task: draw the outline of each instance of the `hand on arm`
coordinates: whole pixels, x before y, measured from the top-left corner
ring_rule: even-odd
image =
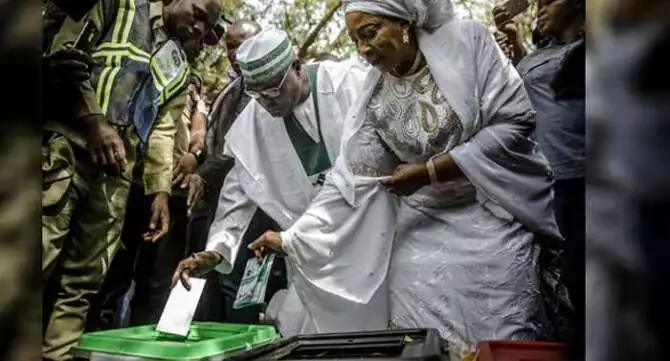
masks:
[[[409,164],[405,163],[398,166],[395,170],[390,181],[382,183],[392,193],[402,196],[408,196],[413,194],[420,189],[432,183],[428,164]],[[458,167],[449,154],[442,154],[432,159],[436,175],[436,181],[440,183],[450,181],[464,175]]]

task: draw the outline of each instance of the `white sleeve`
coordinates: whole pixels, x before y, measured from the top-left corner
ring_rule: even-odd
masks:
[[[347,66],[340,65],[344,72],[342,82],[337,85],[337,91],[338,99],[344,99],[347,108],[352,106],[358,99],[365,88],[364,86],[368,74],[372,68],[371,66],[366,66],[355,57],[346,61]]]
[[[257,209],[257,205],[247,196],[242,187],[240,180],[241,167],[236,163],[227,176],[221,191],[219,201],[213,222],[209,231],[209,235],[206,250],[216,251],[223,256],[223,261],[215,268],[218,272],[226,274],[232,271],[243,237],[249,226]]]

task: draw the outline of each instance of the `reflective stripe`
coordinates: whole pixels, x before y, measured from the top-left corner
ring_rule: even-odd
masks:
[[[123,29],[122,40],[115,43],[128,43],[128,41],[132,27],[133,21],[135,17],[136,13],[136,7],[135,0],[126,0],[130,4],[126,17],[126,23]]]
[[[93,57],[98,58],[104,58],[105,62],[105,65],[112,66],[120,65],[121,64],[112,63],[110,59],[116,57],[126,57],[141,63],[148,63],[148,60],[144,57],[133,53],[126,50],[106,50],[104,51],[99,51],[93,54]]]
[[[104,89],[104,93],[102,97],[102,102],[100,103],[102,112],[106,114],[109,106],[111,96],[111,92],[115,81],[116,76],[122,68],[120,66],[114,66],[109,74],[109,78],[107,82],[103,85]],[[119,56],[114,59],[120,63],[121,60]]]
[[[136,7],[135,0],[120,0],[119,7],[115,24],[112,35],[112,42],[117,44],[126,43],[128,39],[135,15],[136,11]]]
[[[105,82],[109,80],[109,76],[113,68],[107,67],[103,69],[97,82],[95,94],[99,105],[102,107],[103,99],[103,86]],[[105,109],[102,109],[104,114],[105,113],[106,113]]]
[[[189,66],[186,60],[186,56],[182,48],[176,45],[171,39],[152,55],[151,68],[152,75],[154,79],[154,84],[160,95],[159,99],[154,100],[159,104],[163,104],[174,95],[174,92],[178,90],[187,82],[189,73]],[[171,68],[171,65],[162,63],[161,60],[165,61],[166,52],[175,51],[177,51],[181,61],[176,64],[176,68]]]
[[[166,102],[169,99],[182,88],[183,85],[187,82],[189,73],[188,67],[182,68],[182,73],[176,82],[173,82],[173,84],[168,86],[167,88],[161,92],[161,104]]]
[[[121,35],[123,31],[124,19],[126,19],[126,4],[129,0],[123,0],[119,0],[119,9],[116,15],[116,19],[113,30],[111,38],[113,42],[120,43],[121,41]],[[130,1],[134,2],[134,0],[130,0]]]
[[[135,0],[120,0],[120,5],[113,31],[112,37],[113,43],[122,45],[127,44],[136,10]],[[121,61],[123,55],[130,57],[131,52],[128,49],[125,53],[115,54],[107,58],[115,67],[108,73],[110,78],[106,79],[101,77],[99,84],[103,87],[98,86],[96,92],[100,101],[101,110],[106,114],[109,106],[112,89],[114,85],[116,77],[120,70]]]
[[[138,48],[133,44],[129,42],[123,43],[113,43],[107,42],[99,45],[93,55],[96,56],[96,54],[103,53],[112,52],[117,53],[120,51],[124,51],[136,56],[136,57],[144,59],[144,61],[148,62],[152,55]]]
[[[96,87],[96,96],[102,111],[106,114],[112,102],[113,89],[117,82],[117,77],[123,67],[128,66],[127,61],[148,65],[158,97],[152,100],[156,105],[160,106],[181,90],[188,80],[189,69],[183,49],[179,46],[178,47],[183,64],[175,72],[165,73],[152,59],[153,54],[149,53],[130,42],[131,31],[136,19],[136,0],[119,0],[119,6],[114,26],[109,40],[98,45],[91,56],[103,60],[104,66],[100,74]],[[138,65],[131,62],[130,66]]]
[[[157,89],[163,89],[167,84],[167,80],[156,64],[152,62],[151,65],[151,70]]]
[[[97,52],[92,55],[92,57],[97,58],[103,58],[105,67],[108,67],[115,66],[119,64],[114,64],[113,59],[115,55],[118,55],[118,52],[104,51],[100,51],[102,52]]]

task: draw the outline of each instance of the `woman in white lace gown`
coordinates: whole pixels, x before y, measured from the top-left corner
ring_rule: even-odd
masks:
[[[536,339],[543,334],[542,311],[537,264],[539,249],[532,232],[510,217],[496,215],[477,201],[476,190],[467,177],[462,176],[448,181],[422,187],[412,195],[402,198],[389,276],[391,303],[391,324],[400,327],[435,327],[448,339],[461,343],[487,339]],[[414,74],[398,78],[388,73],[382,75],[367,107],[366,120],[400,163],[424,164],[432,158],[449,152],[462,141],[463,128],[456,114],[440,91],[428,68],[424,67]],[[352,154],[370,154],[364,149],[374,142],[374,134],[370,134],[368,143]],[[352,165],[360,161],[352,156]],[[374,152],[379,158],[382,153]]]
[[[251,247],[260,252],[263,246],[286,256],[298,295],[320,332],[379,328],[384,319],[393,327],[434,327],[451,343],[472,347],[478,341],[495,339],[536,340],[548,336],[546,314],[542,294],[539,261],[542,240],[560,241],[552,209],[552,176],[545,159],[528,136],[534,128],[534,115],[522,82],[485,28],[476,22],[455,20],[450,0],[345,0],[347,27],[360,55],[379,70],[370,74],[363,96],[354,106],[346,126],[340,158],[310,210],[288,230],[279,234],[267,233]],[[378,185],[369,178],[389,176]]]

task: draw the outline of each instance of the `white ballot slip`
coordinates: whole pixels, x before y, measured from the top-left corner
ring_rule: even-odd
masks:
[[[204,288],[206,280],[198,278],[190,278],[191,286],[191,290],[187,291],[183,286],[181,282],[177,282],[171,292],[158,324],[156,330],[163,333],[182,336],[187,336],[189,331],[192,320]]]

